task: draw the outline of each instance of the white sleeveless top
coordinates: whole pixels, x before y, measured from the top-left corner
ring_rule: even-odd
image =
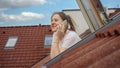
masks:
[[[81,40],[81,39],[75,31],[73,31],[67,30],[67,31],[64,37],[59,43],[59,48],[63,47],[64,48],[68,48],[72,46],[77,43],[77,42]]]

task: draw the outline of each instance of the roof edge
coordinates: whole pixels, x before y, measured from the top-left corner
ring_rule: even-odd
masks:
[[[21,26],[0,26],[0,28],[14,28],[25,27],[33,27],[44,26],[51,26],[49,25],[43,25],[39,24],[41,25],[33,25]]]

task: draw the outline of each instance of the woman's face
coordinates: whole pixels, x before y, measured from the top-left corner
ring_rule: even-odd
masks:
[[[53,32],[56,32],[57,30],[57,26],[63,21],[59,15],[60,14],[56,14],[52,16],[51,24],[51,28]]]

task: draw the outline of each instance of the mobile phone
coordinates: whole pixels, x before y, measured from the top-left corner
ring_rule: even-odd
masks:
[[[68,28],[68,24],[67,20],[65,20],[61,23],[64,27],[64,28],[65,33]]]

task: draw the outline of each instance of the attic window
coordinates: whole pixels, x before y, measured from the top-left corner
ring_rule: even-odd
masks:
[[[14,49],[16,43],[18,39],[18,37],[16,36],[12,36],[14,37],[9,37],[5,46],[5,49]]]
[[[51,47],[52,39],[52,35],[46,35],[45,38],[44,47],[46,48],[50,48]]]

